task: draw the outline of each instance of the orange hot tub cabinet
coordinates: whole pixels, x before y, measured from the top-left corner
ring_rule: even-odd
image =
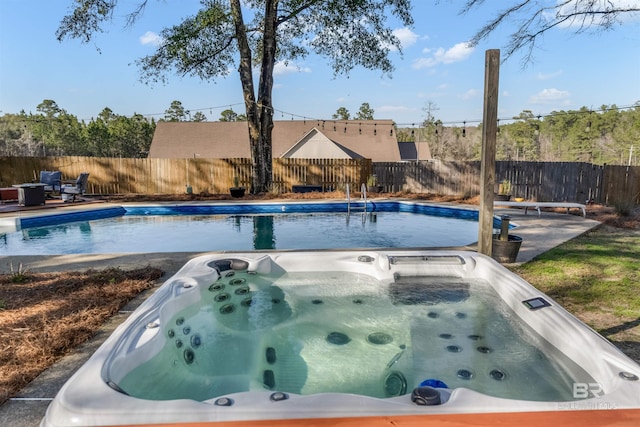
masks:
[[[472,414],[446,414],[372,417],[295,419],[237,421],[223,422],[181,423],[182,426],[195,427],[291,427],[295,426],[316,427],[421,427],[425,426],[460,427],[480,427],[511,426],[526,427],[561,426],[600,427],[610,426],[623,427],[635,427],[640,426],[640,409],[607,409],[601,410],[561,411],[543,412],[476,413]],[[147,427],[163,427],[175,426],[179,424],[148,424]],[[136,427],[132,425],[120,427]]]

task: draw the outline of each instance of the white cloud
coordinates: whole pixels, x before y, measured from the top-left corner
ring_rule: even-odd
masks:
[[[504,97],[508,97],[510,96],[510,92],[506,90],[505,89],[502,93],[503,98]]]
[[[461,61],[467,58],[475,49],[465,42],[463,43],[458,43],[448,50],[442,53],[438,52],[436,53],[436,57],[446,64]]]
[[[417,34],[411,31],[410,29],[404,27],[393,30],[393,35],[399,40],[401,48],[404,49],[416,43],[419,38]],[[398,51],[397,47],[388,43],[380,41],[382,46],[387,48],[391,51]]]
[[[414,61],[413,68],[416,69],[428,68],[440,64],[449,64],[462,61],[469,57],[474,50],[474,47],[469,46],[468,42],[461,42],[446,50],[443,48],[438,48],[430,57],[424,58],[420,58]],[[432,53],[429,52],[422,51],[426,53]]]
[[[140,36],[139,40],[142,45],[148,45],[159,46],[162,42],[163,41],[162,37],[155,33],[151,31],[148,31],[141,36]]]
[[[568,91],[564,91],[553,88],[545,89],[530,97],[530,102],[534,104],[544,104],[561,102],[568,105],[569,101],[570,94]]]
[[[554,72],[546,74],[544,73],[538,73],[537,78],[539,80],[546,80],[554,78],[559,76],[562,75],[563,71],[564,70],[559,70]]]
[[[393,34],[399,39],[402,47],[404,49],[416,43],[419,37],[419,36],[408,28],[398,28],[400,29],[393,30]]]
[[[277,62],[274,67],[274,76],[300,72],[310,73],[311,69],[307,67],[303,67],[291,62],[287,63],[283,62]]]

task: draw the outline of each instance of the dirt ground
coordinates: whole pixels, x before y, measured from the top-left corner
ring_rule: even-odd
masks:
[[[31,273],[17,268],[12,274],[0,275],[0,405],[30,382],[40,373],[83,342],[91,338],[106,320],[141,292],[157,284],[163,273],[159,269],[145,268],[129,271],[114,269],[99,271],[52,273]],[[625,217],[617,215],[613,208],[593,205],[587,208],[589,218],[598,220],[614,230],[624,230],[640,232],[640,208]],[[229,195],[192,195],[114,196],[104,199],[114,202],[225,200],[230,199]],[[255,196],[248,195],[242,200],[287,199],[344,199],[344,193],[305,193],[299,194]],[[478,204],[478,199],[465,199],[425,194],[394,193],[381,195],[385,197],[471,204]]]

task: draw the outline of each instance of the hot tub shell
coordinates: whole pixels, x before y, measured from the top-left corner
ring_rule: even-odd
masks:
[[[342,251],[315,251],[220,253],[206,254],[192,260],[170,278],[121,325],[113,333],[82,368],[65,384],[47,410],[41,426],[156,425],[195,423],[212,423],[240,425],[332,425],[387,425],[392,421],[399,425],[413,425],[424,422],[472,425],[489,425],[497,421],[533,425],[553,419],[555,423],[617,423],[621,425],[640,425],[640,366],[541,292],[490,258],[473,252],[454,251],[370,250],[346,250]],[[160,329],[161,311],[177,302],[183,308],[199,299],[199,289],[212,283],[221,273],[217,265],[225,260],[236,260],[245,263],[247,271],[259,274],[270,274],[275,271],[294,272],[323,272],[349,271],[391,281],[400,274],[404,276],[438,276],[464,278],[481,278],[487,281],[520,319],[592,376],[595,383],[580,386],[577,391],[584,399],[567,402],[532,401],[497,398],[465,388],[439,389],[445,403],[433,406],[420,406],[412,402],[410,394],[382,399],[352,394],[332,393],[301,395],[266,390],[241,392],[201,402],[189,399],[149,400],[132,397],[120,392],[112,368],[140,363],[128,354],[145,354],[140,348],[151,347]],[[549,304],[538,307],[540,300]]]

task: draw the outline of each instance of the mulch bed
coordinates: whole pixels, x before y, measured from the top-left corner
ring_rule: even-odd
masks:
[[[106,320],[143,291],[151,288],[162,275],[162,270],[149,267],[128,271],[113,268],[100,271],[52,273],[32,273],[17,270],[12,274],[0,275],[0,404],[19,391],[43,371],[80,344],[90,339]]]

